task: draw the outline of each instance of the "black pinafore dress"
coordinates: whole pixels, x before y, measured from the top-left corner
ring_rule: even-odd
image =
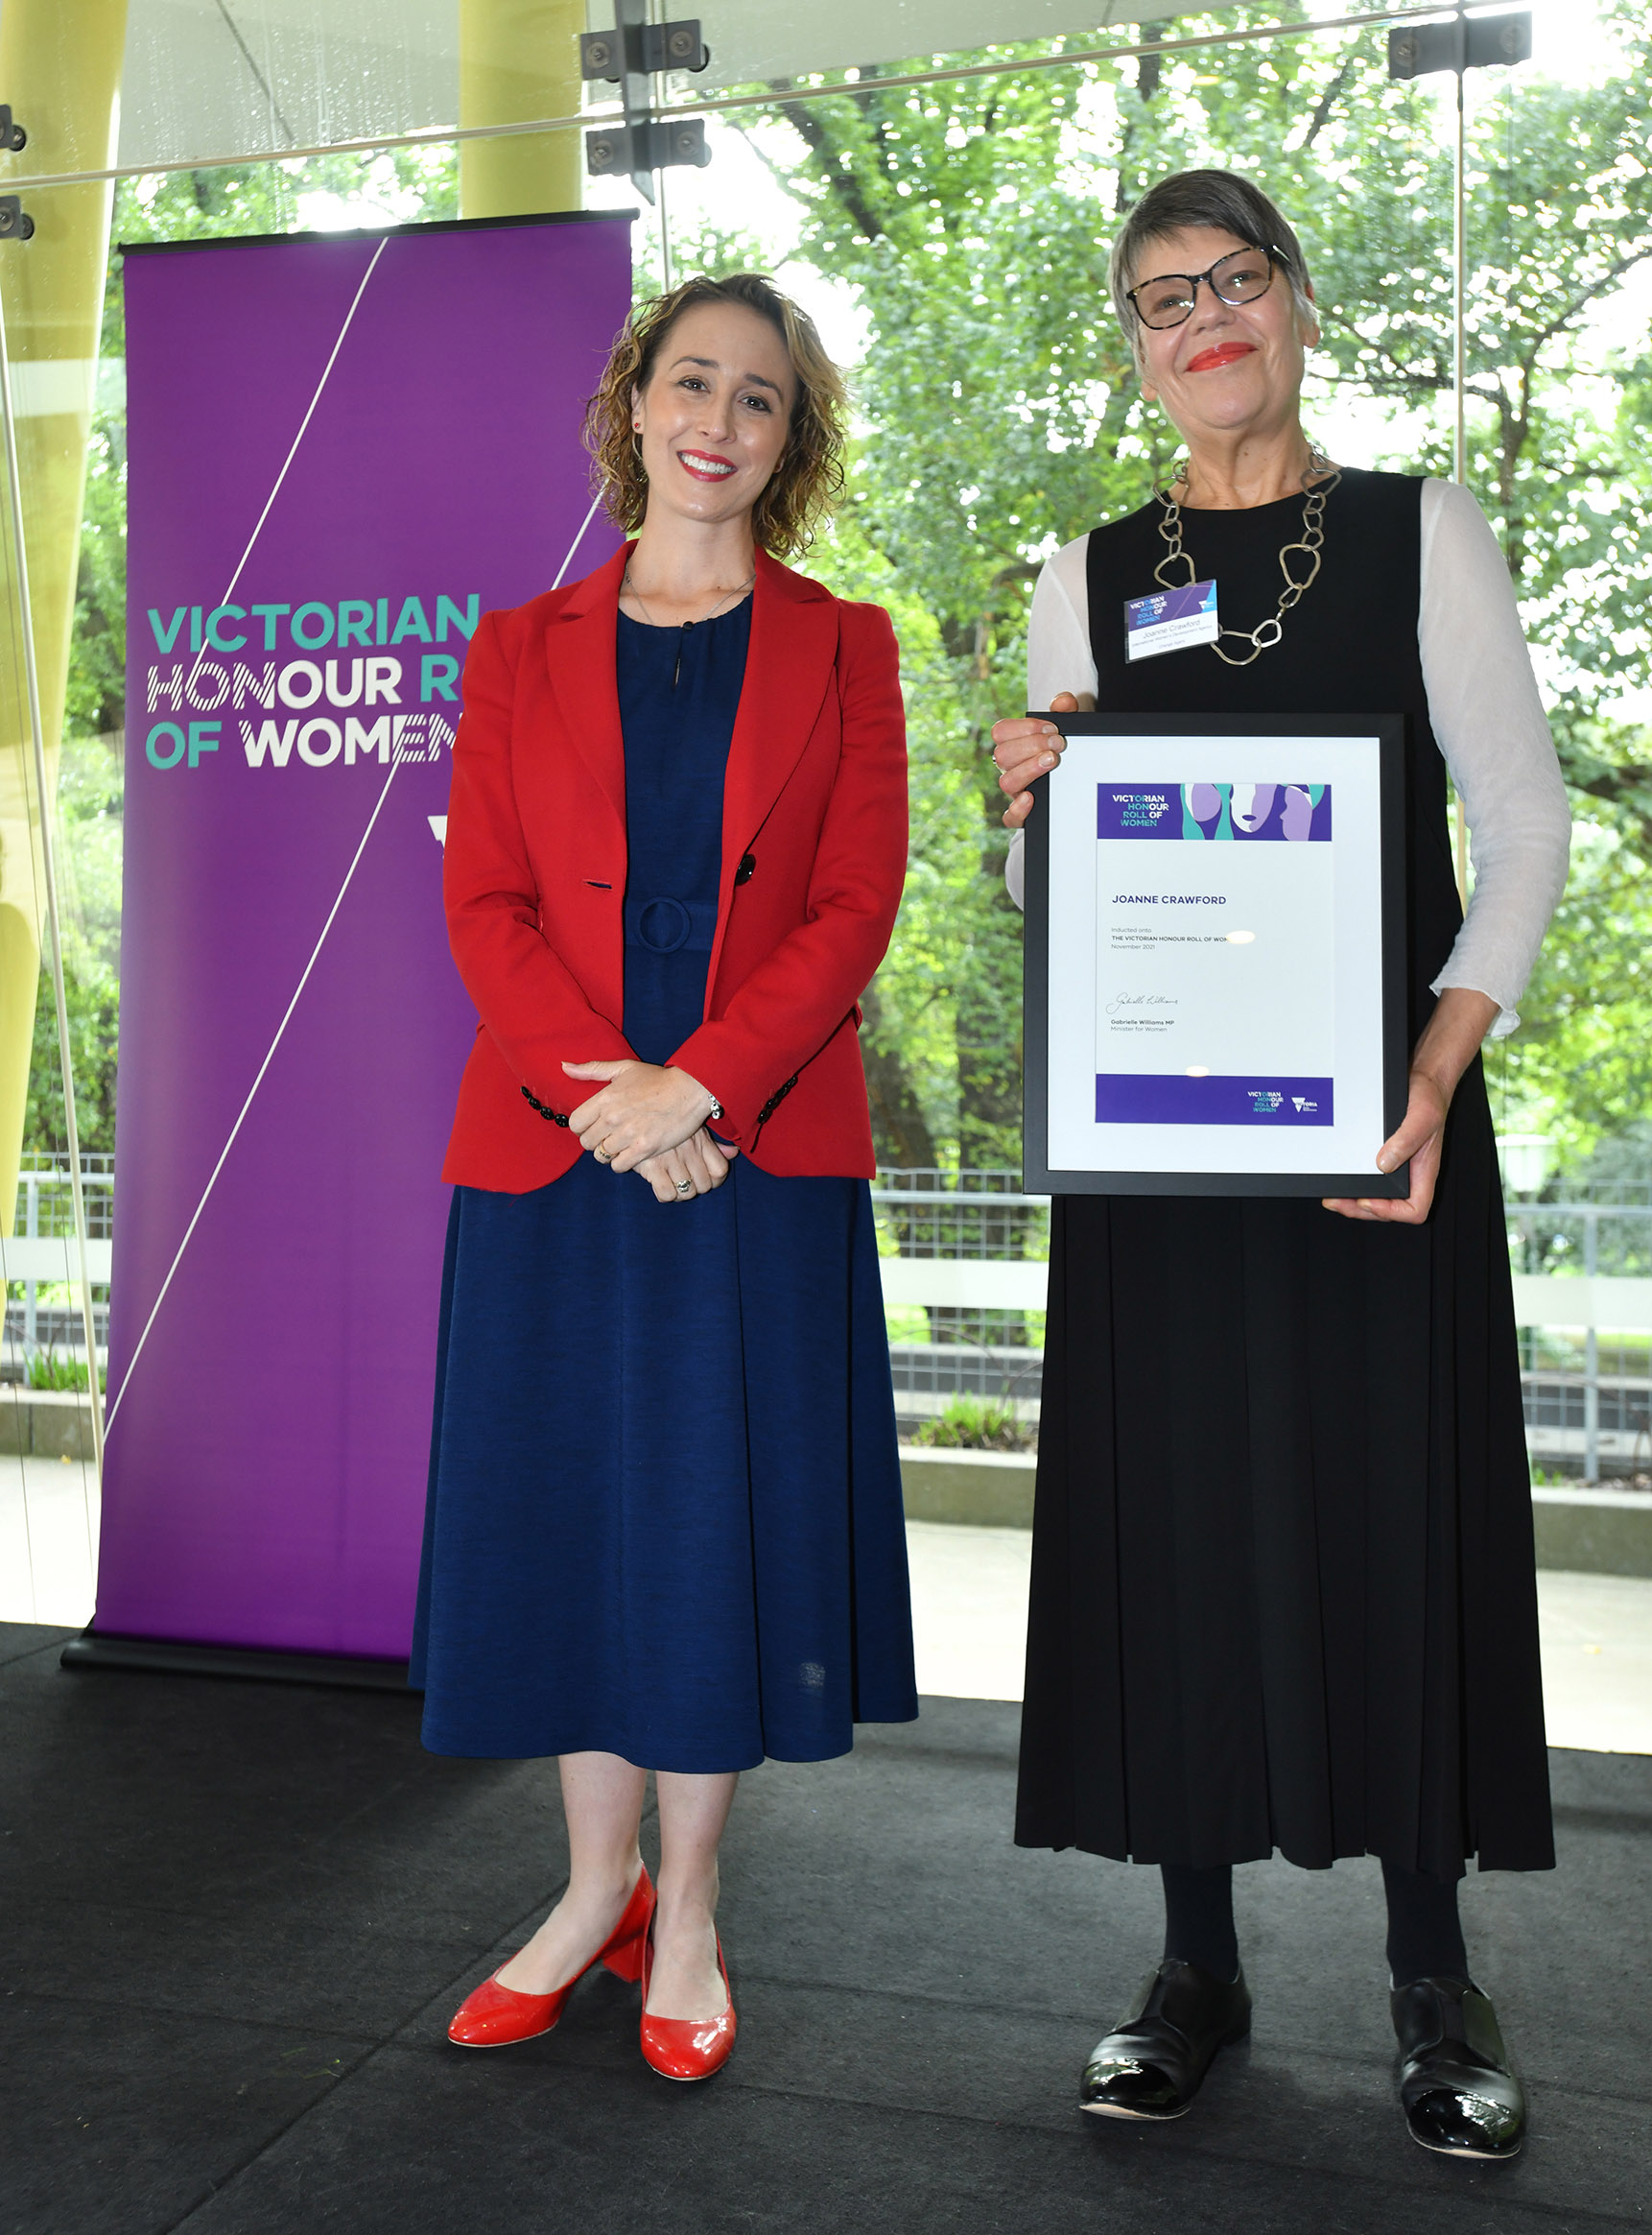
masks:
[[[1482,1868],[1552,1866],[1530,1499],[1509,1268],[1491,1114],[1477,1059],[1452,1103],[1432,1215],[1421,1228],[1347,1221],[1310,1200],[1057,1196],[1052,1206],[1050,1278],[1016,1841],[1141,1861],[1207,1866],[1282,1854],[1308,1867],[1365,1852],[1449,1879],[1474,1855]],[[1163,551],[1157,501],[1089,538],[1089,606],[1101,708],[1124,713],[1406,713],[1412,1041],[1461,921],[1448,838],[1445,768],[1431,730],[1418,648],[1421,481],[1348,469],[1328,501],[1322,571],[1273,648],[1238,669],[1202,645],[1127,666],[1121,605],[1150,590]],[[1299,534],[1301,497],[1248,511],[1183,515],[1198,578],[1215,577],[1223,623],[1248,630],[1275,609],[1279,547]]]

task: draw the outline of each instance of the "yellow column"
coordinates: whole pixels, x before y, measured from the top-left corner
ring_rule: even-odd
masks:
[[[113,188],[102,183],[19,192],[35,227],[32,240],[0,242],[0,284],[12,358],[23,504],[49,784],[55,784],[74,606],[87,437],[93,402]],[[0,192],[26,174],[105,168],[113,164],[128,0],[5,0],[0,9],[0,94],[29,135],[25,151],[0,156]],[[49,803],[35,801],[27,696],[17,641],[14,563],[9,535],[0,539],[0,1231],[11,1233],[27,1091],[44,905],[35,822]]]
[[[460,0],[460,123],[463,127],[505,124],[578,113],[581,99],[578,35],[586,28],[584,0]],[[463,217],[494,217],[580,208],[584,137],[578,129],[460,142],[460,207]]]

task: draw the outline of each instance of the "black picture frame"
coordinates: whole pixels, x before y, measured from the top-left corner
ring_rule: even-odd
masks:
[[[1024,1189],[1028,1194],[1097,1194],[1246,1197],[1404,1199],[1410,1187],[1408,1163],[1384,1176],[1372,1165],[1360,1172],[1205,1172],[1181,1170],[1107,1172],[1052,1168],[1049,1162],[1050,778],[1046,774],[1031,786],[1034,801],[1025,837],[1024,1060]],[[1380,1071],[1386,1135],[1402,1124],[1408,1100],[1408,866],[1406,833],[1406,718],[1403,713],[1309,715],[1296,713],[1234,716],[1142,714],[1034,714],[1070,737],[1375,737],[1378,747],[1382,1046]]]

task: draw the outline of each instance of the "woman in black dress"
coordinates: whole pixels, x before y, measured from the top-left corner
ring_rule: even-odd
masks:
[[[1412,1080],[1404,1123],[1375,1155],[1380,1170],[1411,1159],[1407,1200],[1055,1198],[1017,1841],[1160,1865],[1168,1905],[1164,1959],[1085,2069],[1085,2110],[1158,2120],[1185,2112],[1217,2048],[1250,2026],[1231,1904],[1231,1866],[1280,1852],[1306,1868],[1370,1852],[1384,1868],[1392,2001],[1408,2129],[1424,2146],[1476,2159],[1515,2153],[1525,2112],[1488,1998],[1473,1984],[1456,1910],[1462,1869],[1552,1866],[1528,1475],[1496,1148],[1478,1048],[1506,1029],[1566,873],[1568,808],[1500,554],[1472,497],[1449,484],[1332,466],[1304,436],[1298,412],[1304,351],[1318,336],[1297,237],[1264,195],[1232,173],[1196,171],[1162,181],[1132,211],[1113,254],[1113,293],[1144,379],[1186,440],[1187,461],[1149,505],[1069,546],[1048,565],[1033,605],[1030,704],[1186,714],[1393,711],[1408,715]],[[1222,637],[1126,665],[1121,606],[1166,583],[1216,578]],[[1002,722],[994,745],[1014,831],[1062,744],[1049,724]],[[1476,887],[1466,922],[1454,885],[1445,812],[1448,765],[1474,830]],[[1281,599],[1286,546],[1304,593]]]

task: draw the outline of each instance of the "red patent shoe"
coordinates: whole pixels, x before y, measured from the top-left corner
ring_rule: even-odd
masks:
[[[646,2007],[653,1959],[651,1919],[644,1940],[642,1977],[644,2008],[640,2031],[640,2044],[645,2060],[663,2077],[679,2081],[696,2081],[711,2077],[727,2061],[734,2044],[737,2023],[720,1938],[717,1944],[718,1963],[727,2000],[722,2013],[713,2019],[674,2019],[649,2015]]]
[[[541,1995],[524,1993],[500,1984],[496,1973],[469,1996],[450,2023],[448,2038],[457,2045],[481,2049],[508,2045],[546,2034],[557,2024],[571,1992],[581,1977],[600,1963],[626,1984],[636,1983],[643,1973],[644,1950],[654,1909],[655,1893],[646,1866],[613,1933],[580,1971],[555,1991]]]

